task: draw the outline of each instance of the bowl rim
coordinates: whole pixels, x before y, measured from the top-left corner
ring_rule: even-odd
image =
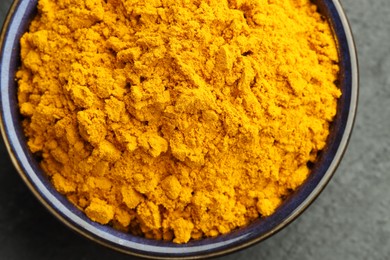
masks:
[[[11,33],[15,45],[16,33],[11,31],[14,18],[18,16],[18,11],[30,4],[30,0],[15,0],[12,5],[5,20],[0,38],[1,63],[0,66],[0,105],[0,128],[6,148],[17,171],[23,180],[38,200],[54,215],[64,224],[77,233],[93,241],[117,251],[135,256],[152,259],[201,259],[220,256],[244,249],[266,239],[284,228],[304,212],[319,195],[326,186],[334,174],[346,150],[352,131],[356,116],[359,91],[358,62],[355,44],[350,26],[341,4],[338,0],[323,0],[329,4],[333,4],[341,23],[347,42],[347,47],[349,52],[351,71],[351,94],[349,112],[347,120],[340,143],[334,156],[330,164],[325,173],[317,185],[311,190],[309,195],[296,207],[289,216],[272,228],[272,230],[239,244],[235,244],[231,247],[219,249],[212,249],[206,248],[190,253],[186,252],[186,247],[170,247],[160,247],[163,248],[178,248],[182,250],[161,255],[157,252],[149,253],[144,247],[138,251],[131,247],[124,246],[126,241],[114,236],[111,240],[107,238],[104,228],[88,228],[84,220],[80,218],[77,222],[64,213],[65,207],[61,205],[62,201],[51,198],[50,194],[43,192],[46,188],[39,178],[30,174],[26,173],[25,164],[28,160],[22,162],[17,152],[24,151],[15,146],[15,140],[18,141],[14,129],[15,120],[11,118],[11,112],[7,110],[10,105],[7,99],[8,87],[10,79],[8,74],[8,80],[3,74],[4,70],[4,58],[10,63],[10,53],[5,52],[6,47],[13,46],[9,40]],[[136,245],[143,247],[143,244],[136,241]],[[71,214],[78,215],[74,212],[70,212]],[[23,17],[19,17],[20,23]],[[237,241],[243,238],[238,237]],[[3,89],[6,90],[4,95]],[[31,171],[35,174],[35,170]]]

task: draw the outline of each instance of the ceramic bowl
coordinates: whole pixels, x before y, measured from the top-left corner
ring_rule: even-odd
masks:
[[[338,113],[332,126],[326,149],[321,152],[319,159],[312,169],[312,173],[305,183],[291,196],[287,199],[277,211],[270,217],[258,220],[248,226],[234,231],[226,235],[194,241],[182,245],[178,245],[170,242],[156,241],[134,236],[91,221],[79,210],[55,190],[28,149],[21,125],[21,117],[18,111],[17,100],[17,85],[15,81],[15,73],[20,63],[19,51],[20,51],[19,39],[27,29],[30,21],[36,13],[37,0],[15,0],[6,20],[1,37],[1,59],[0,66],[1,105],[0,110],[2,134],[11,158],[21,177],[35,195],[47,209],[65,224],[82,235],[96,242],[125,253],[137,256],[159,259],[194,259],[218,256],[248,247],[269,237],[287,225],[303,212],[314,200],[324,188],[334,173],[345,151],[353,126],[357,106],[358,88],[358,74],[357,59],[351,31],[342,8],[338,0],[313,1],[319,6],[322,13],[330,22],[337,40],[339,52],[341,70],[339,84],[343,94],[338,103]]]

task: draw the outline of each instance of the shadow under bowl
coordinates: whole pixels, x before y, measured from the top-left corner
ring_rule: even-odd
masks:
[[[357,107],[358,91],[358,72],[357,59],[352,34],[345,15],[338,0],[312,1],[319,6],[320,11],[329,21],[333,30],[338,46],[340,62],[340,71],[339,86],[343,94],[338,102],[338,109],[326,147],[321,153],[317,162],[313,165],[312,172],[304,184],[281,205],[273,215],[263,219],[259,219],[248,226],[214,238],[208,238],[180,245],[169,242],[151,240],[118,231],[110,227],[93,222],[63,196],[56,191],[40,167],[37,161],[28,149],[21,124],[21,117],[18,110],[17,95],[17,84],[15,80],[15,74],[20,64],[20,49],[19,38],[27,31],[29,23],[36,13],[37,0],[15,0],[9,13],[1,35],[0,100],[1,131],[11,158],[21,177],[30,189],[46,208],[71,229],[96,242],[125,253],[148,258],[163,259],[194,259],[218,256],[242,249],[264,240],[283,228],[297,217],[309,206],[325,187],[334,173],[344,153],[352,130]]]

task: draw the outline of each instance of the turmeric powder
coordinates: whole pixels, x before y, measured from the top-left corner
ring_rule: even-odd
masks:
[[[338,53],[330,28],[310,0],[166,0],[38,0],[38,14],[21,40],[21,67],[17,74],[20,111],[24,118],[23,125],[31,152],[41,156],[41,166],[57,189],[92,220],[136,235],[182,243],[195,239],[220,235],[274,213],[285,197],[302,184],[310,173],[308,162],[315,162],[318,152],[325,146],[330,124],[336,114],[337,100],[342,94],[335,84],[338,76]]]

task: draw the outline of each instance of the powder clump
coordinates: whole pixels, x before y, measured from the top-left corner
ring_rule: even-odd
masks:
[[[22,65],[17,74],[20,111],[24,118],[23,125],[31,152],[41,155],[41,166],[57,189],[94,221],[149,238],[185,243],[192,239],[217,236],[246,225],[258,218],[271,215],[287,196],[304,182],[310,173],[308,162],[315,162],[318,152],[325,146],[330,124],[336,114],[337,100],[341,94],[335,83],[338,77],[338,52],[330,29],[310,0],[228,0],[188,1],[158,0],[136,1],[114,0],[39,0],[38,14],[21,40]]]

